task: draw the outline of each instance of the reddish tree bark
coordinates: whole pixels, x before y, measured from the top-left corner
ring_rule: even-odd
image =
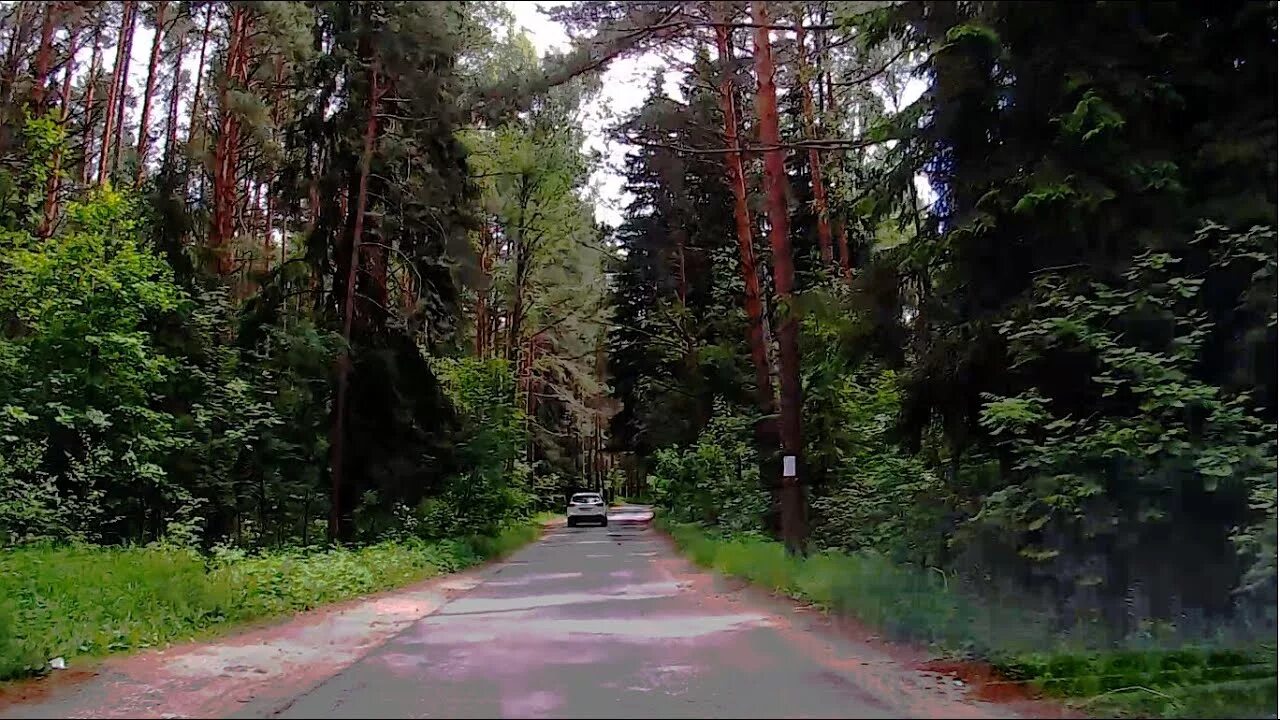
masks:
[[[58,199],[62,176],[62,168],[64,157],[64,148],[60,143],[55,149],[52,161],[52,166],[46,189],[46,195],[39,235],[47,238],[52,232],[57,215]],[[69,30],[67,57],[61,85],[59,123],[65,128],[70,115],[72,80],[75,69],[75,55],[78,49],[78,40],[81,29],[78,23]]]
[[[416,304],[418,288],[416,277],[411,271],[404,272],[404,281],[401,287],[401,307],[403,312],[408,315],[414,311]]]
[[[81,143],[82,147],[81,152],[82,161],[81,172],[81,185],[88,185],[91,173],[92,162],[91,158],[93,138],[94,116],[93,108],[97,84],[101,70],[101,45],[102,23],[101,18],[94,30],[93,41],[93,48],[89,72],[87,77],[84,101],[84,109],[85,117]]]
[[[488,336],[490,325],[488,303],[488,296],[493,260],[491,256],[492,234],[489,219],[486,215],[482,220],[480,232],[479,265],[481,280],[477,289],[475,307],[475,352],[477,357],[484,358],[488,356],[490,345]]]
[[[13,91],[16,83],[21,62],[27,49],[27,45],[32,27],[33,16],[26,11],[35,3],[19,2],[15,8],[14,13],[14,20],[7,50],[4,73],[0,79],[1,95],[5,104],[11,103],[13,97]]]
[[[79,49],[79,40],[82,30],[81,23],[77,22],[69,30],[67,56],[65,62],[60,94],[60,122],[66,123],[70,115],[72,83],[75,70],[75,56]]]
[[[816,148],[811,147],[808,151],[808,162],[810,170],[820,251],[824,266],[829,266],[833,263],[832,237],[820,153]],[[801,102],[805,137],[809,140],[817,140],[817,132],[812,88],[808,76],[811,70],[806,56],[807,52],[805,42],[806,34],[801,13],[797,15],[794,27],[796,32],[798,67],[799,71],[797,77],[801,92]]]
[[[182,89],[181,78],[181,66],[184,55],[185,45],[185,35],[179,34],[176,40],[173,65],[174,69],[173,82],[169,93],[166,130],[166,139],[164,161],[166,167],[171,162],[173,153],[176,147],[178,118],[178,102],[181,96]]]
[[[187,138],[188,142],[194,137],[198,127],[198,120],[200,116],[203,85],[203,77],[206,60],[206,53],[211,31],[211,26],[213,15],[213,7],[205,7],[205,19],[201,37],[201,43],[196,74],[194,81],[194,93]]]
[[[155,4],[155,29],[148,64],[148,70],[144,92],[139,127],[139,133],[137,146],[138,166],[135,184],[140,186],[145,175],[146,161],[150,143],[149,128],[150,113],[155,87],[157,68],[163,40],[167,30],[165,23],[168,1],[161,0]]]
[[[104,112],[104,123],[101,146],[99,151],[97,183],[104,184],[108,178],[108,166],[112,143],[118,93],[121,84],[124,67],[124,57],[123,48],[132,10],[132,2],[126,2],[123,8],[120,32],[116,44],[116,51],[111,80],[108,90]]]
[[[49,72],[52,66],[53,44],[53,37],[56,17],[62,14],[61,2],[46,2],[44,8],[39,44],[35,60],[34,77],[34,85],[32,91],[32,97],[34,114],[38,116],[44,114]]]
[[[527,350],[525,362],[526,424],[526,462],[532,464],[534,460],[535,442],[533,427],[536,421],[537,403],[536,393],[539,385],[535,370],[535,365],[538,354],[538,344],[536,336],[532,336],[526,340]]]
[[[522,178],[518,199],[518,212],[516,224],[508,229],[507,240],[510,245],[514,268],[512,299],[508,318],[506,351],[508,360],[518,357],[520,350],[520,332],[525,311],[524,293],[529,271],[529,253],[524,239],[525,217],[526,210],[531,200],[531,189],[526,178]]]
[[[743,164],[739,134],[739,121],[734,81],[732,29],[725,23],[715,27],[717,56],[722,68],[719,89],[726,147],[732,150],[724,156],[728,180],[734,199],[734,215],[740,260],[744,282],[744,307],[747,317],[747,336],[755,377],[755,398],[757,410],[761,417],[754,427],[754,440],[759,452],[759,466],[760,478],[770,494],[771,506],[776,508],[779,501],[779,474],[777,465],[772,456],[779,448],[777,412],[769,353],[769,332],[765,315]],[[768,527],[776,530],[775,515],[770,512]]]
[[[739,122],[733,85],[730,28],[722,23],[715,28],[718,57],[722,67],[719,88],[726,146],[734,150],[724,155],[729,184],[734,197],[734,213],[739,253],[744,281],[744,306],[748,321],[747,326],[749,346],[756,378],[756,397],[758,409],[765,415],[772,415],[776,409],[767,349],[768,341],[748,201],[738,134]]]
[[[331,539],[337,539],[340,534],[341,507],[340,502],[343,474],[346,406],[350,368],[350,346],[355,303],[357,272],[359,263],[374,143],[378,126],[378,111],[383,91],[380,85],[380,73],[376,57],[370,70],[370,92],[368,112],[364,134],[354,220],[350,244],[350,255],[346,275],[343,321],[344,348],[338,358],[338,374],[331,439],[331,494],[329,532]]]
[[[845,223],[842,221],[837,221],[836,225],[839,254],[839,260],[842,274],[846,280],[852,280],[852,262]]]
[[[130,65],[138,11],[138,4],[136,0],[127,4],[130,8],[128,27],[124,39],[124,71],[121,76],[117,102],[116,132],[113,144],[111,166],[113,172],[117,169],[120,161],[122,143],[125,131],[124,122],[128,91],[129,69]]]
[[[763,151],[765,163],[765,183],[771,248],[773,252],[774,286],[782,313],[778,328],[780,384],[780,434],[783,454],[795,458],[797,473],[790,476],[783,474],[781,498],[782,535],[789,553],[802,552],[805,537],[804,496],[798,473],[802,453],[801,394],[799,364],[798,323],[792,300],[794,273],[787,200],[785,163],[780,141],[774,62],[769,34],[769,13],[766,1],[756,0],[752,5],[752,19],[755,26],[755,63],[757,78],[756,101],[760,143],[769,149]]]
[[[236,174],[240,144],[240,119],[231,109],[231,83],[244,81],[246,69],[244,45],[249,23],[247,7],[236,3],[232,6],[228,24],[228,41],[225,71],[219,89],[218,128],[214,152],[213,187],[213,202],[209,248],[215,252],[217,274],[225,277],[233,271],[232,259],[226,248],[234,234],[238,186]]]
[[[847,282],[852,282],[852,260],[848,238],[846,222],[843,218],[836,217],[833,221],[835,229],[841,272]],[[824,67],[820,75],[820,82],[825,83],[826,91],[826,100],[828,107],[835,108],[834,86],[831,74],[824,60]],[[826,47],[825,42],[822,48],[825,54]],[[824,24],[826,17],[824,8]]]

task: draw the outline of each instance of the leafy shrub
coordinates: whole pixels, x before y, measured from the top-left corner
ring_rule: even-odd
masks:
[[[82,203],[68,205],[68,229],[46,239],[21,230],[0,232],[0,317],[7,326],[0,338],[0,470],[10,488],[5,494],[24,498],[1,503],[0,532],[11,540],[50,534],[54,527],[66,529],[58,536],[87,537],[141,517],[145,497],[176,507],[191,504],[188,490],[170,481],[163,468],[164,459],[185,445],[173,414],[155,405],[178,366],[176,358],[161,351],[148,327],[177,310],[185,300],[164,260],[138,243],[138,213],[129,198],[104,187]]]
[[[1010,395],[987,395],[979,421],[1014,461],[1003,487],[986,495],[965,529],[975,533],[995,533],[1010,539],[1024,559],[1045,564],[1098,545],[1100,536],[1116,537],[1114,547],[1133,548],[1174,563],[1189,550],[1165,529],[1171,518],[1188,518],[1187,507],[1220,514],[1216,536],[1194,535],[1194,543],[1204,565],[1228,565],[1232,524],[1247,528],[1236,536],[1256,564],[1243,583],[1248,587],[1275,586],[1274,560],[1276,427],[1259,419],[1249,394],[1202,380],[1199,365],[1214,327],[1204,307],[1203,279],[1183,269],[1184,260],[1167,253],[1149,251],[1135,257],[1131,267],[1117,283],[1084,283],[1050,275],[1037,279],[1032,305],[999,326],[1019,367],[1036,368],[1066,350],[1090,362],[1090,384],[1072,389],[1071,396],[1047,397],[1034,388]],[[1255,280],[1274,283],[1274,230],[1258,228],[1239,235],[1209,224],[1195,238],[1218,264],[1231,263],[1234,255],[1252,256]],[[1115,549],[1105,559],[1109,567],[1129,562],[1127,554]],[[1091,579],[1068,561],[1059,572]],[[1080,410],[1080,397],[1091,399],[1090,412]],[[1235,573],[1219,585],[1239,580]],[[1114,595],[1126,588],[1107,588]]]
[[[518,459],[526,443],[524,412],[515,403],[515,380],[509,363],[502,359],[454,358],[434,358],[431,364],[463,422],[458,450],[459,459],[466,471],[448,478],[438,496],[423,501],[416,509],[426,537],[444,537],[465,533],[491,533],[512,519],[529,517],[537,508],[539,499],[530,468]]]
[[[759,529],[768,500],[761,487],[756,453],[748,443],[751,419],[730,413],[725,403],[717,400],[713,417],[692,447],[684,449],[663,448],[655,456],[655,464],[649,481],[657,503],[678,517],[695,520],[733,530]]]
[[[239,622],[287,614],[457,570],[509,552],[537,537],[540,528],[533,523],[520,523],[488,536],[473,536],[430,543],[417,540],[384,542],[356,549],[284,550],[252,554],[234,547],[220,546],[208,558],[190,549],[164,545],[126,548],[36,545],[8,550],[0,555],[0,680],[41,671],[51,657],[92,655],[159,646]]]
[[[147,208],[132,195],[103,186],[66,205],[65,219],[48,238],[38,229],[42,215],[17,209],[31,200],[0,190],[0,398],[0,545],[38,540],[142,542],[159,538],[206,545],[232,534],[239,543],[288,542],[301,525],[303,541],[309,540],[307,518],[326,509],[320,480],[327,456],[328,393],[335,337],[299,317],[286,329],[266,324],[238,337],[237,310],[226,290],[184,286],[149,241]],[[61,140],[57,123],[29,120],[25,140],[31,174],[10,191],[35,188],[41,198],[52,148]]]
[[[842,372],[826,378],[820,387],[810,387],[809,411],[826,431],[812,442],[809,457],[828,465],[828,478],[814,493],[812,504],[812,539],[818,547],[851,550],[871,549],[900,561],[909,561],[925,566],[941,564],[949,532],[948,515],[956,502],[935,470],[918,457],[905,454],[894,442],[893,433],[900,406],[896,374],[888,370],[875,373]]]

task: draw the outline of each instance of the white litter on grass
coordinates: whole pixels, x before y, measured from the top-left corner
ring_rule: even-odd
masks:
[[[52,669],[63,670],[67,667],[65,659],[60,656],[50,660],[49,664]]]

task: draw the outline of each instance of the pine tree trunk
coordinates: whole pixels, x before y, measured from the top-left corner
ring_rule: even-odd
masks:
[[[489,219],[486,215],[482,220],[480,232],[479,265],[481,280],[476,292],[475,314],[475,339],[474,343],[476,357],[482,359],[487,357],[488,349],[487,337],[489,324],[487,303],[490,283],[491,260],[490,256],[491,234]]]
[[[6,106],[13,101],[13,91],[17,80],[18,72],[29,38],[30,24],[31,18],[26,11],[34,4],[26,2],[19,2],[15,8],[14,17],[14,22],[6,57],[4,73],[0,80],[2,87],[0,94]]]
[[[520,333],[524,311],[524,293],[528,270],[528,259],[524,244],[525,213],[530,199],[530,190],[527,185],[527,179],[523,179],[521,186],[517,222],[511,233],[510,241],[514,259],[514,272],[511,309],[508,321],[507,353],[510,361],[520,352]]]
[[[774,457],[780,445],[778,433],[777,410],[769,352],[770,339],[764,309],[742,158],[739,135],[739,121],[733,73],[734,53],[730,26],[720,23],[715,29],[718,61],[722,64],[719,91],[723,121],[725,145],[732,150],[724,155],[729,185],[734,197],[734,214],[740,261],[744,282],[744,307],[747,317],[747,336],[755,377],[755,401],[759,417],[754,428],[754,442],[758,452],[760,481],[770,494],[772,509],[779,504],[779,471]],[[771,531],[777,531],[776,516],[771,509],[766,526]]]
[[[130,8],[128,27],[126,32],[124,48],[124,70],[121,77],[117,100],[118,106],[116,121],[116,132],[113,143],[111,166],[112,172],[117,171],[121,157],[121,150],[125,129],[125,108],[127,104],[129,73],[138,9],[136,0],[127,4]]]
[[[40,116],[44,114],[49,72],[52,64],[52,44],[56,17],[62,13],[61,2],[45,2],[39,44],[36,56],[34,74],[34,85],[32,91],[33,115]]]
[[[215,252],[217,274],[223,277],[230,275],[234,267],[228,246],[234,234],[236,208],[238,197],[237,169],[240,128],[239,118],[231,109],[231,83],[240,80],[243,72],[243,46],[248,24],[248,14],[246,8],[238,4],[232,7],[228,28],[228,40],[226,64],[219,90],[218,131],[215,141],[213,179],[213,202],[209,248]]]
[[[165,21],[168,1],[160,0],[156,5],[155,31],[148,63],[148,72],[145,85],[140,119],[137,149],[137,159],[138,165],[135,185],[140,186],[145,175],[146,161],[150,143],[149,130],[150,111],[155,87],[157,67],[163,40],[166,33]]]
[[[331,440],[331,499],[329,523],[330,540],[338,540],[341,534],[341,493],[343,482],[346,407],[351,362],[350,351],[356,291],[357,273],[359,262],[374,144],[378,126],[378,113],[382,92],[376,57],[370,70],[370,99],[364,135],[354,221],[350,243],[350,255],[346,276],[342,331],[345,343],[338,359],[338,373]]]
[[[275,195],[273,191],[277,174],[274,165],[270,170],[266,183],[265,236],[264,245],[265,252],[264,271],[269,269],[271,254],[270,249],[274,239]],[[284,59],[282,55],[277,55],[275,59],[275,70],[274,74],[275,86],[273,90],[272,113],[272,135],[278,137],[280,131],[282,103],[281,93],[283,84],[284,66]],[[282,246],[280,260],[281,266],[286,261],[282,234]]]
[[[758,86],[756,98],[760,143],[770,149],[764,150],[766,195],[771,246],[773,254],[774,289],[782,312],[777,334],[779,345],[781,443],[784,456],[795,457],[796,475],[783,475],[781,501],[783,538],[789,553],[802,553],[806,534],[804,496],[799,477],[802,450],[801,399],[797,317],[792,302],[794,275],[786,185],[787,181],[783,150],[780,146],[780,137],[773,56],[769,33],[770,20],[767,4],[762,0],[755,0],[752,5],[752,19],[755,26],[755,62]]]
[[[833,260],[832,237],[820,154],[816,147],[809,147],[808,156],[817,226],[820,253],[824,268],[832,266]],[[811,141],[817,140],[817,131],[812,88],[809,77],[811,69],[806,56],[807,52],[805,41],[806,33],[803,24],[803,13],[798,13],[795,24],[798,65],[797,81],[800,87],[805,138]]]
[[[133,4],[126,1],[122,14],[120,33],[117,38],[115,59],[104,110],[104,125],[99,153],[97,182],[104,185],[110,177],[108,165],[112,143],[118,93],[124,69],[124,52],[125,36],[129,23]]]
[[[84,100],[84,124],[81,143],[81,184],[87,186],[91,177],[94,118],[94,102],[97,84],[101,70],[101,45],[102,23],[101,18],[94,30],[93,45],[90,67],[87,79]]]
[[[732,67],[733,58],[730,46],[730,27],[721,23],[715,27],[718,56],[722,69],[719,88],[726,146],[732,150],[724,155],[729,182],[734,198],[734,212],[739,252],[744,282],[744,305],[748,321],[748,341],[756,377],[756,396],[758,410],[765,415],[773,415],[776,406],[767,351],[768,337],[764,314],[752,227],[738,134],[739,123],[733,86]]]
[[[848,238],[848,233],[845,219],[838,215],[833,221],[835,229],[841,272],[846,282],[852,282],[852,260]],[[824,71],[820,74],[821,82],[825,82],[827,103],[828,107],[835,108],[836,104],[833,80],[829,69],[824,60]]]
[[[846,227],[844,221],[837,221],[836,227],[839,253],[839,260],[842,274],[847,281],[852,281],[852,258],[851,258]]]
[[[59,144],[54,151],[51,170],[46,187],[46,193],[39,235],[48,238],[52,233],[57,214],[59,193],[61,184],[63,160],[65,151],[63,145]],[[70,29],[68,40],[68,51],[60,93],[60,102],[59,123],[65,130],[70,114],[72,81],[75,69],[75,56],[78,49],[78,39],[81,28],[77,25]]]
[[[527,378],[525,386],[526,390],[526,425],[527,429],[526,446],[526,462],[531,465],[534,461],[535,441],[533,430],[536,423],[536,417],[537,405],[535,393],[536,380],[535,367],[537,352],[536,338],[530,337],[527,342],[526,374]]]
[[[182,89],[181,78],[182,74],[181,67],[184,56],[185,44],[185,35],[180,34],[177,39],[177,44],[175,49],[173,82],[169,93],[166,128],[166,139],[163,163],[164,167],[170,167],[177,141],[178,107]]]
[[[187,139],[189,143],[196,135],[197,129],[203,124],[198,121],[201,116],[201,105],[203,85],[203,79],[207,53],[207,48],[211,32],[211,26],[213,15],[213,7],[205,7],[205,20],[201,37],[201,43],[196,74],[194,81],[194,89],[193,102],[191,107]]]
[[[83,27],[78,23],[69,29],[67,57],[65,63],[60,93],[60,122],[64,124],[68,122],[70,116],[71,102],[71,94],[76,64],[75,56],[79,49],[79,40]]]

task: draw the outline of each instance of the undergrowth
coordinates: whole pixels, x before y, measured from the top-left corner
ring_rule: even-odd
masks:
[[[0,680],[38,673],[55,657],[97,656],[197,638],[235,623],[279,616],[453,572],[508,553],[539,536],[539,523],[514,524],[497,535],[428,542],[414,539],[370,545],[356,549],[282,550],[251,554],[235,549],[220,549],[207,556],[190,549],[171,547],[28,546],[0,552]]]
[[[1087,712],[1115,716],[1168,717],[1275,717],[1277,678],[1275,646],[1261,643],[1247,648],[1192,645],[1174,649],[1088,649],[1080,637],[1054,631],[1046,618],[1022,608],[991,607],[953,589],[944,573],[894,563],[875,553],[822,552],[804,557],[788,556],[781,544],[753,533],[724,534],[696,525],[657,521],[695,563],[839,614],[852,616],[896,639],[925,645],[938,654],[988,661],[1009,681],[1023,683],[1040,692],[1072,699],[1072,704]]]

